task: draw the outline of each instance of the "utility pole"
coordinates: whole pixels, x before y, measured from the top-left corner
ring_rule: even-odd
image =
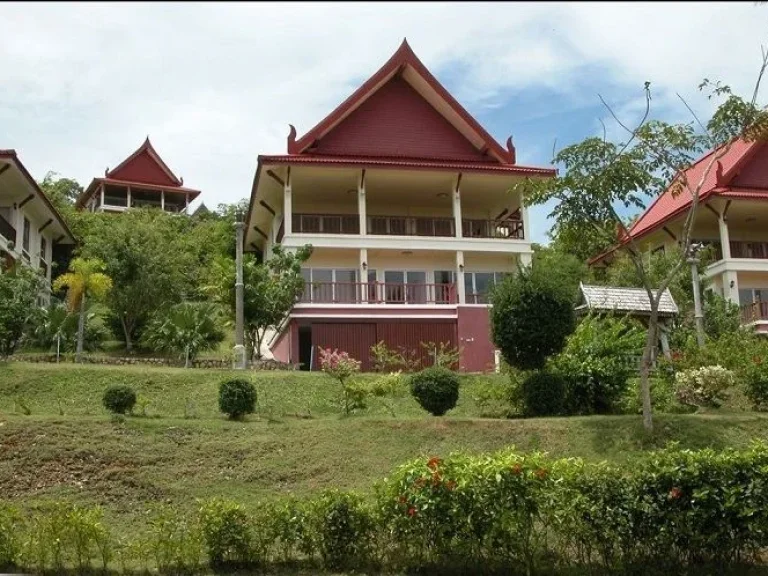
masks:
[[[687,261],[691,266],[691,272],[693,287],[694,302],[695,322],[697,342],[699,348],[703,348],[705,344],[704,331],[704,319],[701,300],[700,289],[700,280],[698,270],[698,265],[700,261],[698,257],[698,252],[700,248],[700,244],[691,244]]]
[[[244,345],[244,293],[243,270],[243,243],[244,227],[242,211],[238,209],[236,217],[235,227],[236,231],[236,277],[235,281],[236,299],[235,345],[234,348],[234,369],[246,369],[246,353]]]

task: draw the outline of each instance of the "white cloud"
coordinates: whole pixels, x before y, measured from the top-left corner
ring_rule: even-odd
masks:
[[[26,165],[39,178],[50,168],[86,183],[123,159],[149,135],[159,152],[188,185],[204,190],[203,199],[210,206],[248,196],[258,153],[284,153],[289,122],[294,124],[302,135],[390,57],[405,35],[418,55],[440,79],[450,70],[462,72],[450,82],[460,100],[469,108],[513,106],[516,93],[546,87],[562,95],[564,104],[591,98],[603,87],[641,87],[646,78],[655,84],[660,104],[673,107],[675,90],[691,96],[702,76],[719,77],[743,91],[750,90],[758,62],[760,41],[768,42],[768,8],[747,3],[657,4],[432,4],[347,4],[175,3],[51,4],[4,4],[0,40],[0,147],[16,147]],[[617,109],[633,110],[633,102],[616,102]],[[584,76],[601,69],[606,77]],[[549,160],[548,149],[538,162]]]

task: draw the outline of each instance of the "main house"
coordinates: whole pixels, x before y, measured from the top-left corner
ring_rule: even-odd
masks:
[[[345,101],[299,139],[292,125],[285,154],[259,156],[246,223],[245,248],[269,257],[276,244],[292,249],[309,243],[315,248],[303,271],[306,282],[305,292],[269,345],[276,359],[316,368],[318,347],[342,348],[370,368],[370,348],[378,342],[426,355],[420,344],[447,342],[460,349],[460,369],[477,372],[495,367],[495,349],[491,343],[487,291],[505,275],[530,262],[532,252],[527,210],[522,197],[509,191],[523,177],[553,177],[554,169],[518,166],[511,137],[504,148],[441,86],[404,41],[394,55]]]
[[[76,208],[93,212],[121,212],[133,207],[154,207],[170,213],[186,213],[190,203],[200,194],[199,190],[183,187],[183,179],[176,176],[158,154],[147,137],[141,146],[113,169],[106,169],[104,177],[94,178],[89,185],[76,201]]]
[[[48,199],[22,163],[15,150],[0,150],[0,271],[16,263],[22,263],[34,269],[39,270],[46,280],[46,289],[40,298],[47,301],[50,295],[51,266],[56,249],[60,246],[74,244],[74,238],[63,219]]]
[[[714,247],[715,261],[708,266],[705,275],[713,290],[741,307],[743,322],[761,332],[768,332],[768,142],[736,140],[708,171],[714,152],[710,152],[688,169],[686,176],[691,186],[696,186],[706,175],[699,193],[700,202],[691,235],[694,242]],[[692,202],[691,192],[687,189],[676,195],[670,187],[636,220],[628,232],[646,252],[665,250],[677,243]],[[606,263],[613,257],[615,249],[592,260],[593,264]]]

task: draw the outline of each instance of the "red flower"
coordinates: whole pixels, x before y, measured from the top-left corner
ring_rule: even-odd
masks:
[[[427,464],[427,467],[431,470],[435,471],[441,462],[441,458],[435,456],[431,458],[430,458]]]
[[[543,469],[544,468],[540,468],[536,470],[535,474],[537,478],[542,479],[546,478],[547,474],[547,470]]]
[[[522,466],[518,463],[511,467],[513,474],[518,475],[520,475],[522,472]]]
[[[448,491],[452,491],[454,490],[456,486],[456,482],[452,480],[451,480],[446,483],[446,487]]]
[[[682,358],[682,353],[678,351],[672,351],[672,352],[671,356],[673,360],[678,360]]]
[[[411,517],[415,516],[417,512],[415,507],[412,506],[408,508],[407,513],[408,516]]]
[[[405,504],[407,500],[405,496],[403,495],[401,495],[400,497],[399,495],[398,502],[401,504]]]
[[[683,493],[681,489],[677,487],[673,487],[669,492],[668,497],[671,499],[679,499],[682,495]]]

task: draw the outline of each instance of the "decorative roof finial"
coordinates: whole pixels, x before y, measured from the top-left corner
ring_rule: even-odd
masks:
[[[107,177],[109,173],[109,167],[106,167],[105,170],[105,174],[104,172],[105,177]]]
[[[719,186],[723,184],[723,167],[722,162],[718,160],[716,168],[715,178],[716,180],[716,185]]]
[[[184,181],[183,176],[180,176],[179,179],[181,185],[183,185]]]
[[[291,124],[289,124],[290,130],[287,141],[287,150],[289,154],[296,153],[296,139],[297,133],[295,127]]]
[[[516,164],[516,151],[511,134],[507,139],[506,144],[509,156],[510,164]]]

